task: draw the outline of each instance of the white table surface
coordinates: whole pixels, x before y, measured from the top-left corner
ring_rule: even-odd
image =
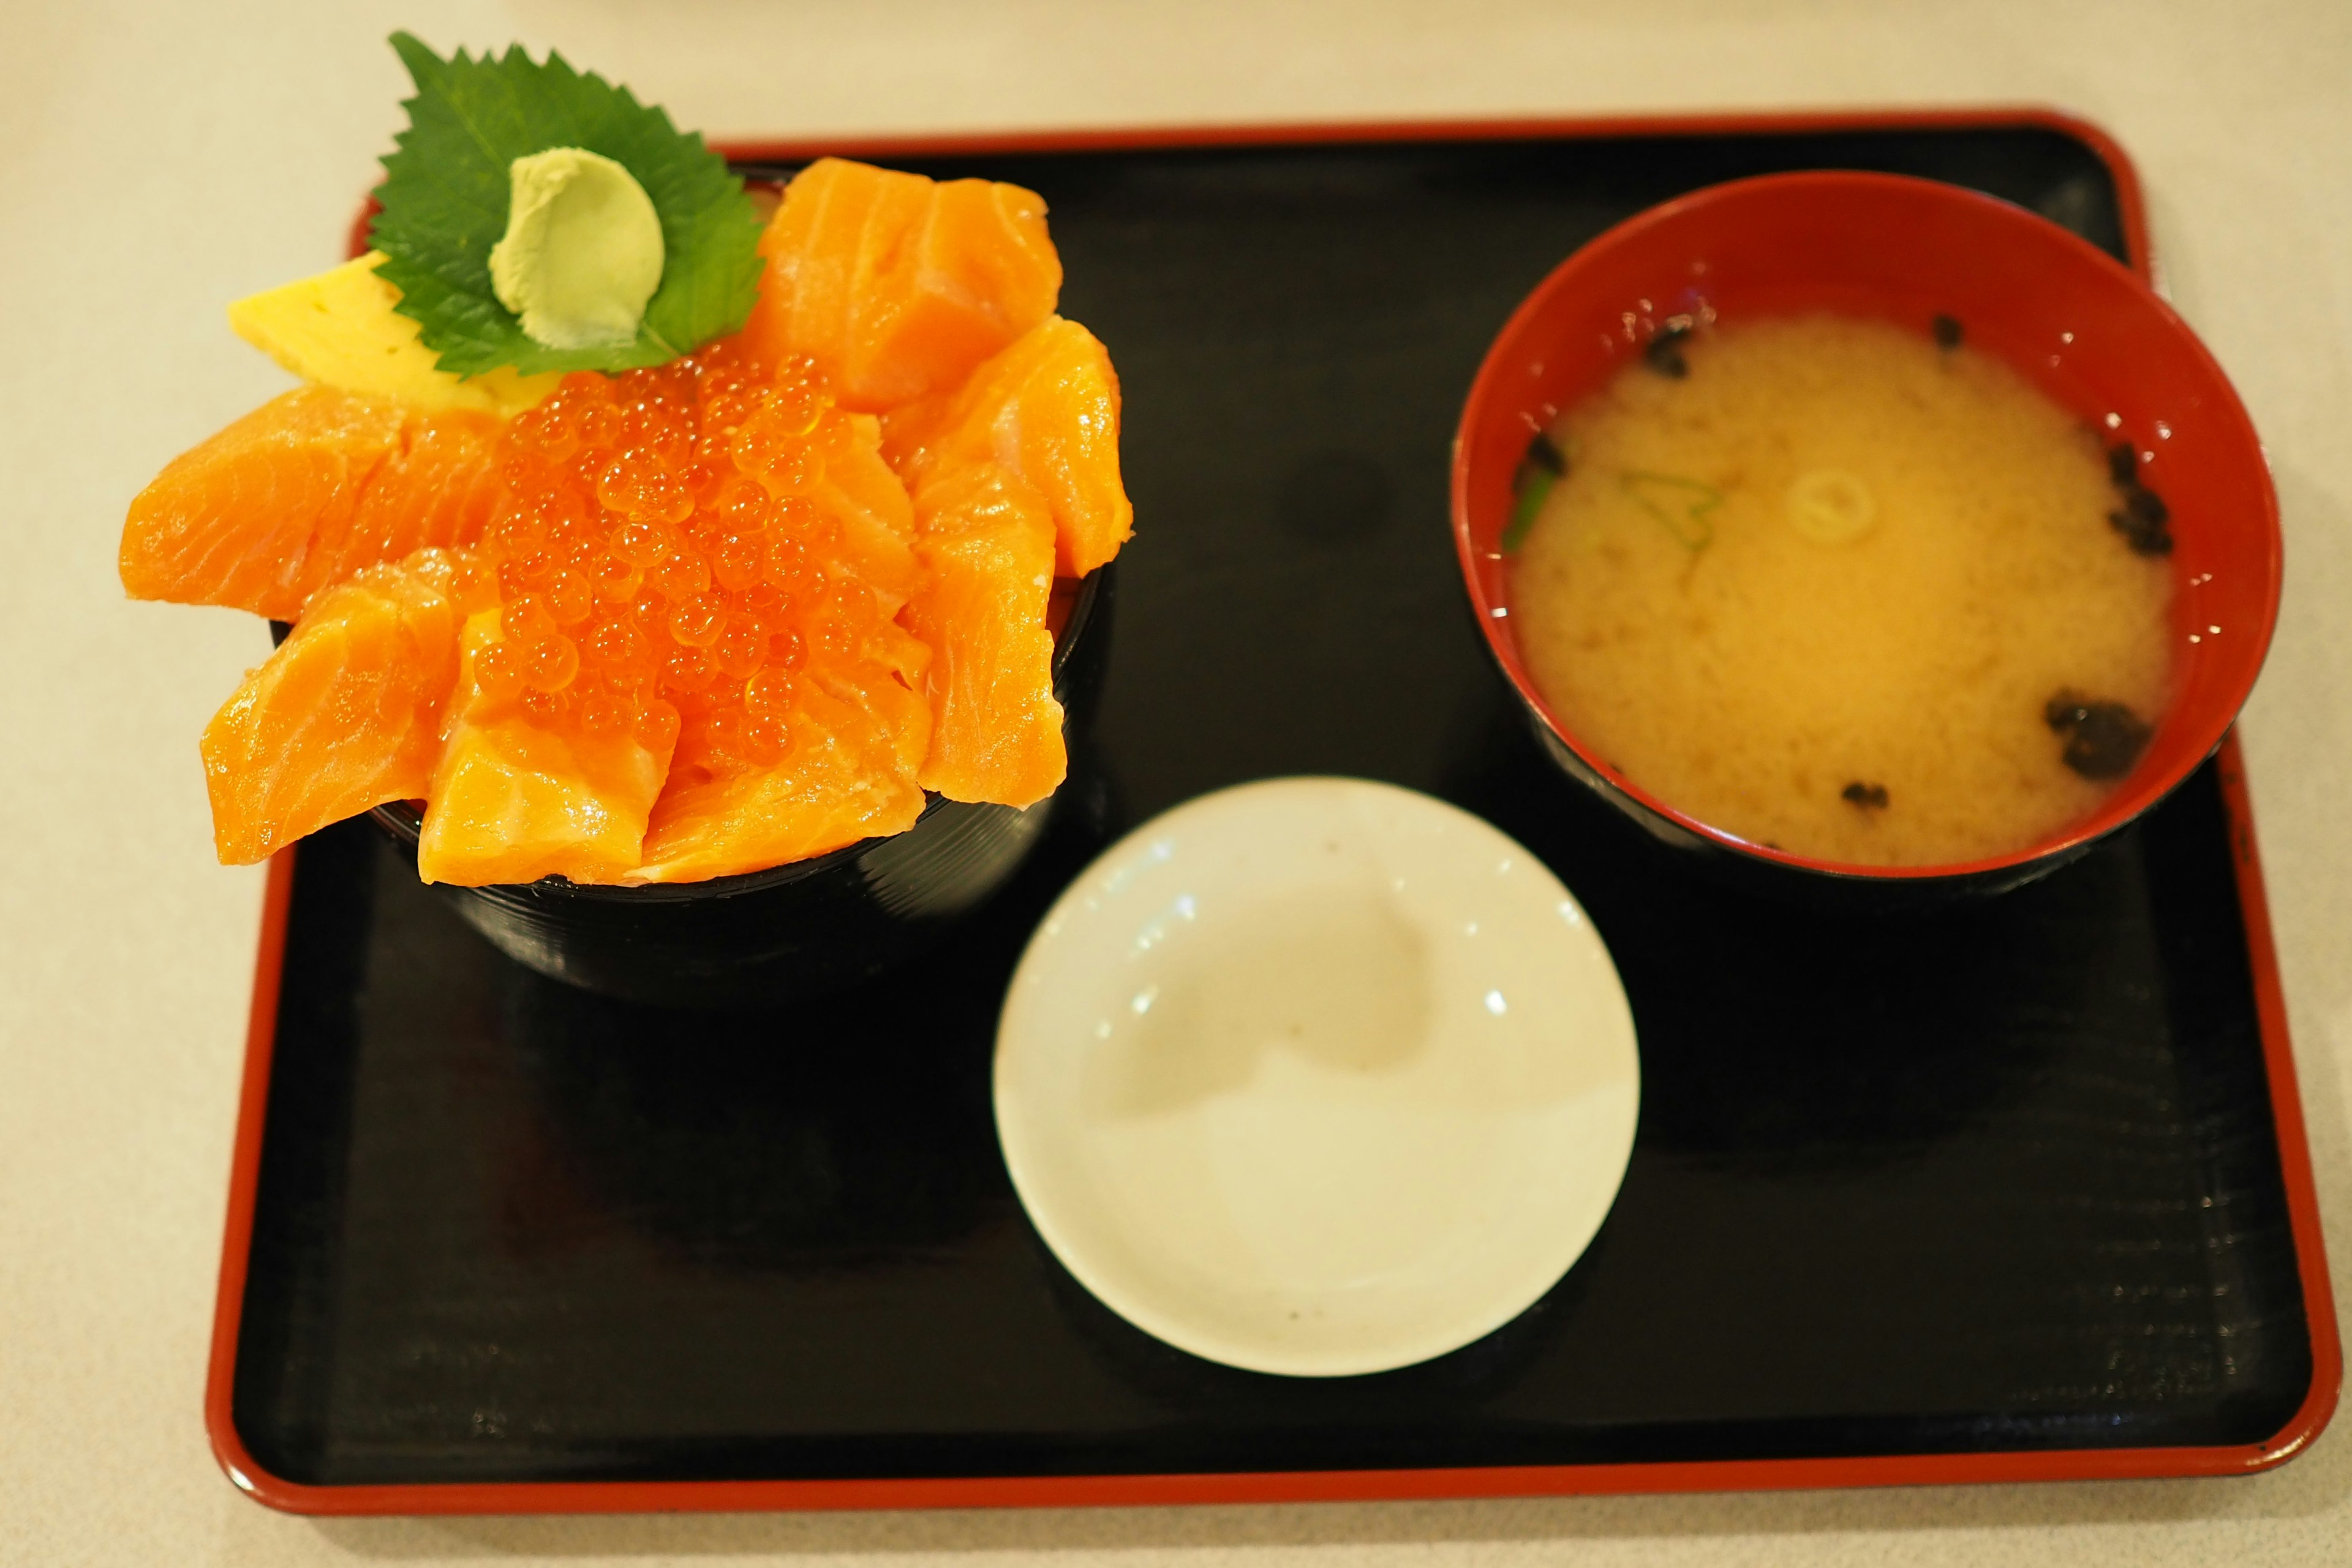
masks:
[[[2352,1292],[2352,5],[1857,0],[1465,0],[1315,5],[1271,0],[917,0],[800,5],[739,0],[69,5],[16,0],[0,11],[0,331],[21,371],[0,386],[0,807],[17,826],[0,894],[0,1563],[278,1564],[353,1560],[683,1563],[719,1560],[1175,1562],[1991,1563],[2072,1559],[2162,1563],[2352,1562],[2352,1433],[2336,1433],[2278,1472],[2228,1479],[1686,1498],[998,1513],[314,1521],[273,1513],[232,1490],[209,1457],[199,1414],[262,873],[214,865],[194,736],[266,640],[240,614],[123,603],[113,568],[124,503],[166,459],[286,384],[224,325],[226,300],[340,259],[342,231],[395,127],[404,79],[382,37],[404,25],[437,46],[556,45],[714,135],[1832,105],[2051,103],[2107,126],[2138,163],[2170,291],[2231,373],[2268,442],[2284,509],[2289,580],[2276,641],[2242,727],[2339,1300]]]

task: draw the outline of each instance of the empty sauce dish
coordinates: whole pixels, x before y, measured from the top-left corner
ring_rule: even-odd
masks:
[[[1612,1205],[1632,1150],[1640,1094],[1634,1025],[1602,939],[1548,867],[1490,824],[1433,798],[1388,784],[1342,778],[1288,778],[1230,787],[1168,811],[1114,845],[1063,895],[1038,929],[1016,970],[1000,1023],[993,1081],[999,1135],[1014,1185],[1041,1237],[1086,1289],[1136,1326],[1194,1355],[1260,1372],[1328,1377],[1406,1366],[1466,1345],[1512,1320],[1544,1295],[1580,1257]]]

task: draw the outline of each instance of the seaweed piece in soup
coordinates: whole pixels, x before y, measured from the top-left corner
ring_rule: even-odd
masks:
[[[1569,465],[1567,455],[1544,431],[1536,432],[1513,476],[1514,512],[1500,539],[1499,549],[1507,555],[1517,551],[1556,482],[1566,475]]]
[[[1675,320],[1669,322],[1650,340],[1643,352],[1644,361],[1652,371],[1674,379],[1686,378],[1689,373],[1687,362],[1682,352],[1682,344],[1694,331],[1693,326],[1685,320]]]
[[[2122,702],[2089,699],[2071,690],[2063,690],[2045,705],[2044,719],[2052,730],[2067,737],[2061,761],[2084,778],[2105,780],[2119,778],[2128,773],[2152,736],[2153,728]]]
[[[2134,552],[2149,557],[2169,554],[2174,543],[2168,530],[2169,509],[2158,493],[2136,484],[2125,490],[2123,508],[2108,514],[2109,523],[2122,534]]]
[[[2138,455],[2131,443],[2125,440],[2108,451],[2109,476],[2122,496],[2123,507],[2107,514],[2108,521],[2136,553],[2152,557],[2170,554],[2174,542],[2168,530],[2169,509],[2160,496],[2137,479]]]

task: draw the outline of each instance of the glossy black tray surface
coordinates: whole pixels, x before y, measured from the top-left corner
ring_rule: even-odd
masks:
[[[2315,1378],[2221,793],[2210,763],[2146,821],[2038,886],[1932,916],[1855,921],[1745,901],[1697,882],[1541,758],[1470,623],[1446,521],[1449,440],[1487,340],[1528,289],[1585,237],[1675,192],[1754,172],[1836,164],[1940,176],[2023,203],[2120,254],[2126,229],[2111,173],[2081,141],[2030,128],[1095,151],[906,160],[923,173],[1013,179],[1045,194],[1067,273],[1063,309],[1111,345],[1125,385],[1127,475],[1137,510],[1097,730],[1040,855],[921,972],[795,1010],[733,1016],[664,1012],[572,991],[497,957],[362,820],[306,841],[297,861],[232,1392],[235,1426],[255,1461],[296,1484],[1158,1474],[2249,1445],[2281,1429]],[[1542,1303],[1485,1342],[1417,1368],[1356,1380],[1286,1380],[1220,1368],[1158,1344],[1091,1301],[1036,1240],[1009,1189],[988,1106],[991,1039],[1003,983],[1033,922],[1064,881],[1124,827],[1205,789],[1301,772],[1393,779],[1480,811],[1549,861],[1587,906],[1616,956],[1637,1018],[1645,1076],[1640,1134],[1620,1201],[1591,1252]]]

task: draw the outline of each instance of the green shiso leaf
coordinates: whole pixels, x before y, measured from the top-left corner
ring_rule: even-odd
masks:
[[[370,239],[387,258],[378,271],[402,293],[396,309],[417,321],[442,370],[468,376],[508,364],[525,374],[576,370],[612,372],[664,363],[742,325],[755,300],[761,268],[756,249],[761,220],[740,182],[696,134],[680,134],[660,108],[641,106],[627,90],[576,70],[551,50],[544,63],[533,62],[518,45],[500,57],[440,58],[412,35],[398,31],[389,40],[415,81],[416,96],[404,101],[410,123],[387,158]],[[666,253],[663,274],[634,342],[559,351],[533,341],[495,295],[488,258],[508,225],[511,161],[554,147],[577,147],[609,157],[627,169],[649,195],[661,224]]]

